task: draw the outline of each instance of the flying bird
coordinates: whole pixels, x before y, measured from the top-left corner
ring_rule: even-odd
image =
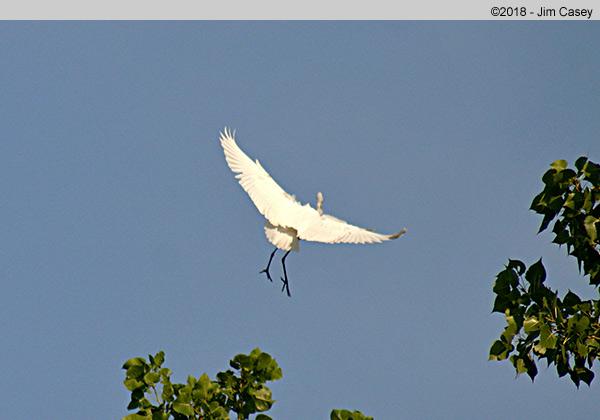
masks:
[[[272,282],[269,269],[274,256],[278,249],[286,251],[281,260],[283,268],[282,293],[285,289],[290,297],[289,283],[285,263],[286,258],[291,251],[299,252],[299,240],[311,241],[325,243],[347,243],[364,244],[377,243],[398,238],[406,232],[405,228],[394,234],[382,234],[350,224],[333,216],[323,213],[323,196],[322,192],[317,193],[316,209],[309,204],[301,204],[294,196],[289,194],[281,188],[257,160],[254,161],[241,150],[235,140],[235,134],[226,127],[220,134],[220,142],[223,149],[227,164],[260,213],[266,218],[264,229],[267,238],[275,247],[270,256],[267,266],[261,273],[265,273],[268,279]]]

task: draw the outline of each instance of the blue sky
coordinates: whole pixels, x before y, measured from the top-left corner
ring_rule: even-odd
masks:
[[[122,385],[124,360],[164,349],[175,380],[226,369],[229,358],[258,346],[278,359],[285,378],[271,385],[277,402],[270,413],[277,419],[327,419],[332,407],[356,408],[379,419],[414,418],[586,418],[597,411],[597,384],[579,389],[543,366],[534,385],[525,377],[516,378],[510,365],[487,362],[488,348],[504,326],[502,316],[491,314],[493,278],[510,256],[531,263],[543,255],[551,286],[591,294],[577,274],[576,263],[550,244],[551,235],[536,235],[540,219],[527,209],[550,162],[563,157],[571,162],[582,154],[600,161],[600,26],[594,23],[356,22],[4,22],[0,24],[0,131],[1,250],[0,345],[2,415],[13,420],[37,418],[107,419],[125,416],[128,394]],[[260,162],[287,191],[313,204],[316,191],[324,192],[326,211],[354,223],[388,233],[406,226],[409,232],[399,240],[375,246],[301,244],[301,252],[287,257],[292,299],[259,274],[272,250],[263,233],[263,220],[227,168],[217,138],[224,125],[236,128],[239,146]]]

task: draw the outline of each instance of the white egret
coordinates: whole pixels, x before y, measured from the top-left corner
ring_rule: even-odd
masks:
[[[283,288],[290,297],[289,284],[285,264],[285,259],[292,250],[299,251],[299,240],[312,241],[326,243],[352,243],[361,244],[378,243],[400,237],[406,232],[405,228],[394,234],[382,234],[363,228],[355,226],[332,216],[323,213],[323,196],[322,192],[317,192],[317,209],[312,208],[308,203],[303,205],[279,186],[261,165],[258,160],[253,161],[240,149],[235,140],[234,134],[227,127],[220,134],[220,143],[223,148],[227,164],[234,173],[243,189],[247,192],[257,209],[266,219],[264,230],[267,238],[275,247],[270,256],[267,266],[261,273],[266,273],[268,279],[272,281],[269,271],[270,265],[278,248],[286,252],[282,259],[284,277],[280,278],[283,283]]]

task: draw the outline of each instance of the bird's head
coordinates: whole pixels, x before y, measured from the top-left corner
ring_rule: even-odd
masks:
[[[323,214],[323,202],[324,198],[322,193],[320,192],[318,192],[316,196],[317,204],[316,203],[317,209],[317,211],[320,213],[318,214]]]

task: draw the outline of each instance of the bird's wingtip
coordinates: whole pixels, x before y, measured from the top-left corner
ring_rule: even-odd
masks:
[[[235,130],[232,131],[229,127],[225,126],[221,132],[220,133],[220,137],[221,141],[227,140],[228,139],[235,140]]]
[[[406,233],[408,229],[404,228],[402,230],[397,233],[393,234],[389,236],[389,239],[396,239],[400,237]]]

